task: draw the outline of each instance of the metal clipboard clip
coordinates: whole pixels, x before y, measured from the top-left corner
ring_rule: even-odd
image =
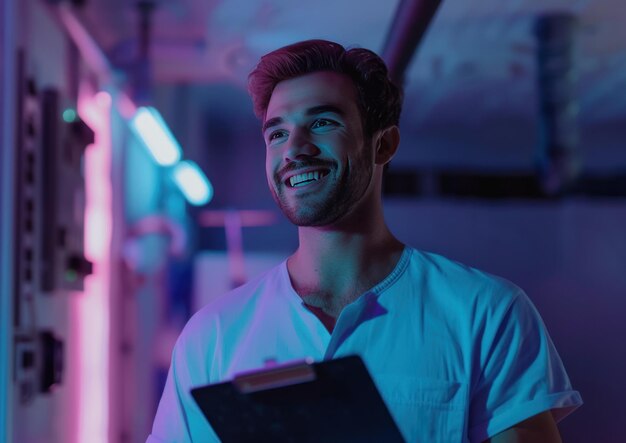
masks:
[[[246,394],[308,382],[314,381],[318,378],[312,365],[314,359],[308,358],[307,359],[282,365],[278,365],[273,367],[235,375],[232,383],[241,393]]]

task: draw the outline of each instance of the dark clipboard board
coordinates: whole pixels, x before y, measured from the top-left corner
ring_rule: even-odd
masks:
[[[238,375],[231,381],[194,388],[190,392],[215,432],[223,443],[271,442],[370,442],[400,443],[404,440],[360,357],[349,356],[317,363],[304,362]]]

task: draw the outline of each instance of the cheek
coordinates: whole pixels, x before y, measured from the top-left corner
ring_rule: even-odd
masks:
[[[266,149],[265,154],[265,164],[266,172],[269,172],[271,168],[272,162],[272,157],[268,149]]]
[[[275,173],[277,169],[277,165],[275,159],[271,156],[269,152],[266,151],[265,166],[265,170],[267,179],[270,184],[273,182],[274,177],[274,173]]]

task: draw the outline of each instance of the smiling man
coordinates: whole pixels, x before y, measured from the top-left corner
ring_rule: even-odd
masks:
[[[360,354],[407,442],[559,442],[557,422],[583,403],[573,388],[539,315],[523,291],[511,283],[431,253],[422,252],[405,245],[393,236],[384,220],[381,195],[383,170],[398,149],[401,91],[389,80],[384,62],[372,51],[356,48],[348,50],[331,41],[312,40],[284,47],[263,57],[248,79],[255,112],[262,122],[266,151],[266,172],[270,191],[284,214],[298,227],[299,247],[285,262],[263,275],[221,297],[195,314],[182,332],[174,350],[169,374],[149,442],[218,441],[188,392],[192,387],[229,379],[238,373],[260,368],[268,361],[284,362],[309,357],[320,360],[355,354]]]

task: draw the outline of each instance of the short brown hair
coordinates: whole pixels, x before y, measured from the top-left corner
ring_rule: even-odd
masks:
[[[341,45],[327,40],[307,40],[283,47],[267,54],[261,58],[258,64],[248,77],[248,89],[253,101],[254,111],[259,120],[264,120],[268,105],[275,86],[282,81],[319,71],[330,71],[344,74],[351,78],[357,90],[358,104],[366,136],[370,136],[378,130],[399,124],[402,102],[402,90],[389,79],[387,67],[382,59],[371,50],[360,48],[352,48],[347,50]]]

